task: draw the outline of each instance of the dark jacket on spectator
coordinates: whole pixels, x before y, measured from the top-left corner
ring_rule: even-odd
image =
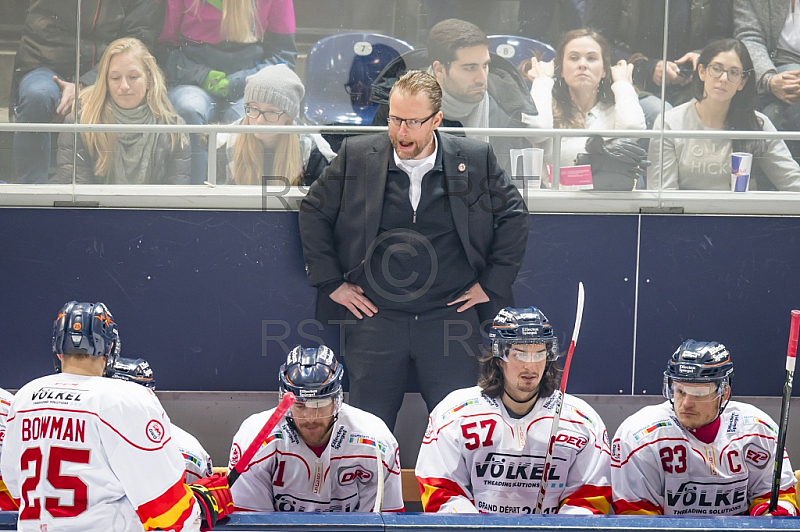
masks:
[[[636,62],[633,78],[636,88],[660,95],[660,89],[652,80],[656,65],[663,57],[664,19],[664,0],[587,0],[585,19],[585,25],[607,38],[612,47],[612,64],[621,59],[629,60],[630,56],[638,52],[646,58]],[[699,52],[709,43],[719,39],[732,37],[733,26],[731,0],[670,0],[670,9],[667,60],[674,61],[690,51]]]
[[[489,127],[502,128],[527,128],[528,126],[520,121],[521,113],[536,115],[537,111],[530,94],[530,90],[513,64],[497,55],[490,52],[491,60],[489,70],[487,91],[489,95]],[[395,82],[407,71],[411,69],[426,70],[432,65],[425,49],[419,49],[407,53],[395,59],[386,66],[372,85],[371,101],[381,104],[373,119],[373,125],[387,126],[388,121],[388,100],[390,91]],[[507,172],[510,165],[508,157],[509,149],[530,147],[530,142],[520,137],[491,137],[490,141],[501,165]],[[464,127],[459,121],[451,120],[444,117],[441,127]]]
[[[190,184],[191,160],[191,146],[187,138],[182,146],[177,146],[174,152],[172,149],[170,135],[166,133],[161,133],[156,141],[151,163],[152,172],[150,184]],[[61,132],[58,137],[57,163],[58,167],[57,174],[52,178],[51,183],[71,183],[73,167],[73,150],[77,148],[75,182],[81,184],[105,184],[105,177],[94,175],[94,161],[83,141],[83,135],[77,134],[77,147],[75,141],[76,135],[71,132]],[[65,119],[65,123],[74,123],[74,115],[70,115]],[[179,118],[179,124],[186,124],[183,120]]]
[[[95,0],[82,2],[81,17],[80,65],[81,81],[85,85],[92,85],[97,77],[95,67],[109,43],[121,37],[135,37],[152,49],[163,23],[164,7],[162,2],[154,0]],[[15,76],[17,80],[26,73],[37,68],[46,67],[55,71],[64,80],[74,80],[77,0],[31,0],[22,32],[22,37],[15,61]]]
[[[733,4],[735,16],[735,38],[743,42],[747,48],[753,62],[757,84],[758,93],[764,93],[767,89],[764,83],[764,75],[768,73],[776,73],[777,69],[772,59],[774,53],[777,48],[780,35],[784,27],[790,7],[790,3],[786,1],[774,0],[764,0],[755,2],[751,0],[734,0]]]

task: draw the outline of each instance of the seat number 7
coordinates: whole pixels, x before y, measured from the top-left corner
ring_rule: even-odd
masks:
[[[88,464],[90,460],[90,451],[86,450],[58,447],[51,447],[47,465],[46,477],[51,486],[58,490],[71,490],[73,494],[73,505],[61,505],[59,497],[46,497],[44,506],[46,511],[54,518],[74,517],[86,511],[87,505],[88,487],[81,479],[75,476],[61,474],[61,463],[66,462],[82,464]],[[30,492],[36,490],[40,483],[43,463],[43,456],[40,447],[33,447],[25,450],[22,455],[20,467],[22,471],[33,471],[33,476],[27,478],[23,483],[21,489],[21,498],[25,505],[19,516],[19,520],[39,520],[41,515],[41,507],[39,497],[31,501],[28,496]]]

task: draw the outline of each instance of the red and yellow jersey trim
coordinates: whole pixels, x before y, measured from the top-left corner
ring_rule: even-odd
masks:
[[[586,509],[597,515],[606,515],[610,512],[611,486],[604,486],[584,485],[562,501],[561,507],[568,506],[582,508]]]
[[[0,511],[15,511],[19,509],[19,501],[13,498],[10,494],[6,486],[0,477]]]
[[[448,479],[436,478],[427,478],[417,477],[420,488],[422,506],[425,512],[438,512],[442,506],[446,503],[453,497],[463,497],[469,500],[474,506],[474,501],[472,501],[458,484]]]
[[[633,501],[627,501],[623,499],[619,499],[612,502],[615,515],[664,515],[663,509],[659,506],[655,505],[648,501],[643,500]]]
[[[194,496],[190,488],[185,484],[182,477],[179,481],[158,497],[138,507],[136,511],[146,530],[162,529],[166,531],[175,531],[182,530],[186,523],[193,513],[195,501]]]
[[[792,515],[797,516],[799,513],[797,503],[795,486],[787,489],[779,491],[778,502],[789,503],[780,506],[784,508]],[[751,512],[755,506],[764,503],[769,503],[770,499],[770,493],[767,493],[754,499],[749,508]]]

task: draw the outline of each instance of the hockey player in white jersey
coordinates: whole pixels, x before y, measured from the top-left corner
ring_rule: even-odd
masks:
[[[716,515],[762,514],[766,512],[770,495],[777,433],[777,426],[767,414],[752,405],[730,400],[733,365],[728,349],[722,343],[687,340],[673,354],[664,373],[663,392],[668,401],[643,408],[622,423],[614,436],[612,446],[613,509],[619,514]],[[778,510],[772,515],[799,515],[795,500],[795,480],[788,456],[784,449]]]
[[[11,402],[14,396],[9,392],[0,388],[0,457],[2,454],[2,447],[5,434],[7,417]],[[0,475],[0,511],[11,511],[19,509],[16,501],[11,497]]]
[[[558,392],[558,341],[548,320],[537,307],[517,308],[506,307],[499,312],[490,328],[491,352],[482,357],[478,386],[452,392],[432,411],[419,454],[415,473],[419,483],[425,512],[534,513]],[[611,494],[609,471],[610,457],[606,429],[602,419],[586,402],[567,394],[564,401],[543,508],[545,513],[578,514],[608,514]]]
[[[169,419],[152,391],[137,385],[102,377],[118,356],[120,345],[116,322],[103,303],[78,303],[72,300],[62,308],[54,323],[52,346],[56,373],[30,382],[17,392],[9,412],[3,451],[0,463],[9,492],[21,501],[17,528],[22,531],[80,531],[95,530],[136,531],[160,529],[179,531],[209,529],[233,507],[221,483],[188,486],[184,483],[183,462],[170,434]]]
[[[288,354],[286,362],[279,370],[279,393],[293,392],[298,400],[270,435],[231,489],[236,509],[263,511],[312,511],[367,512],[376,510],[376,497],[383,500],[378,511],[395,512],[404,510],[401,487],[399,453],[396,440],[383,421],[371,414],[344,404],[341,383],[343,369],[328,347],[308,348],[297,346]],[[249,416],[242,424],[234,438],[231,450],[229,469],[233,467],[275,409]]]
[[[172,437],[183,457],[185,465],[185,483],[190,483],[205,477],[213,476],[213,464],[209,454],[195,437],[171,422],[171,429]],[[112,378],[134,382],[155,391],[156,383],[153,370],[148,362],[141,358],[137,359],[118,357],[113,367]]]

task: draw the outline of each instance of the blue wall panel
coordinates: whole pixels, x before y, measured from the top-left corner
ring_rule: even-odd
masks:
[[[661,379],[666,360],[681,342],[688,338],[722,341],[731,351],[735,366],[734,395],[781,395],[791,310],[800,306],[800,219],[785,217],[648,216],[642,220],[640,295],[635,393],[660,393]]]
[[[339,351],[338,330],[320,331],[312,321],[316,294],[306,283],[295,212],[26,209],[0,209],[0,239],[4,253],[0,263],[0,325],[5,363],[0,386],[15,389],[34,377],[51,372],[50,328],[58,308],[69,299],[106,301],[120,324],[124,356],[148,358],[156,371],[160,390],[274,390],[285,345],[313,344],[315,335]],[[800,283],[796,274],[800,255],[800,218],[603,215],[532,215],[527,254],[514,288],[518,304],[535,304],[546,311],[565,349],[573,327],[578,280],[584,282],[587,295],[583,326],[570,377],[569,392],[589,394],[658,394],[666,358],[687,337],[716,338],[730,345],[737,363],[736,394],[779,395],[788,327],[788,309],[800,306]],[[640,305],[635,359],[633,350],[636,258],[640,218],[641,226]]]

